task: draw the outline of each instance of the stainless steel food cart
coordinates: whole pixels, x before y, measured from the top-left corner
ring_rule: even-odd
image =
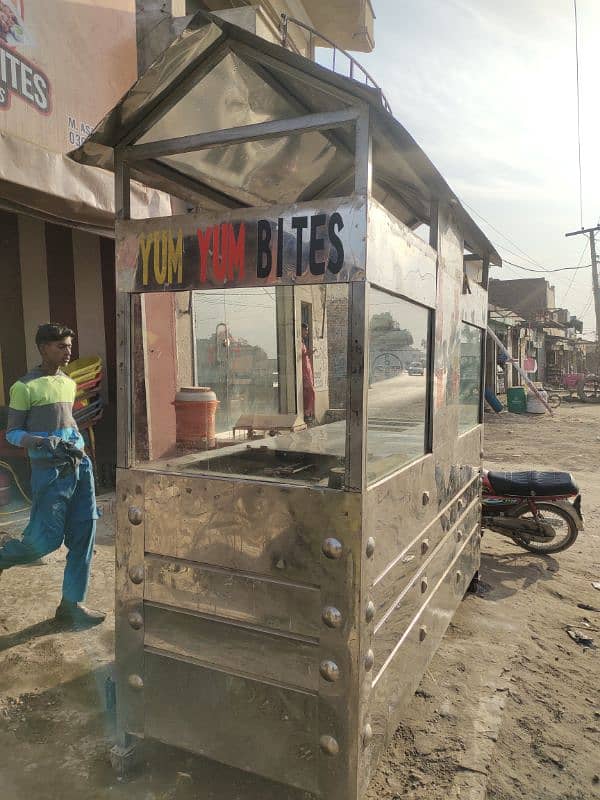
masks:
[[[116,764],[125,762],[140,738],[157,739],[330,800],[358,799],[479,565],[482,374],[488,268],[500,259],[427,157],[384,106],[380,92],[334,73],[202,12],[105,119],[74,157],[116,171],[117,237],[119,444],[116,603],[119,742],[112,754]],[[175,392],[187,385],[208,386],[219,401],[214,447],[189,449],[176,440]],[[182,198],[178,212],[169,218],[130,219],[129,187],[134,178]]]

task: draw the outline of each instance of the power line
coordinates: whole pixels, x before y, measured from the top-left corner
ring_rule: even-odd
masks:
[[[574,8],[575,32],[576,77],[577,113],[578,160],[579,166],[579,192],[580,214],[580,220],[581,228],[584,228],[583,219],[583,202],[582,179],[581,137],[581,115],[580,92],[579,55],[578,32],[577,0],[573,0]]]
[[[482,220],[493,230],[518,250],[526,259],[539,267],[543,267],[539,262],[534,259],[528,254],[513,240],[496,227],[480,213],[466,202],[461,199],[461,203],[468,208]],[[501,246],[507,249],[504,245]]]
[[[541,274],[546,274],[565,271],[576,270],[574,271],[584,268],[588,268],[592,266],[591,264],[551,269],[536,269],[532,268],[522,265],[517,264],[506,259],[503,259],[503,263],[507,263],[514,267],[530,272]]]
[[[577,271],[575,271],[572,277],[564,296],[565,299],[570,292],[577,274]],[[588,243],[586,242],[581,253],[578,263],[578,266],[581,266],[581,261],[582,261],[588,246]]]
[[[589,299],[587,304],[585,308],[581,313],[581,318],[583,319],[588,311],[592,303],[593,299],[593,294],[592,294]],[[595,334],[595,329],[594,332]]]

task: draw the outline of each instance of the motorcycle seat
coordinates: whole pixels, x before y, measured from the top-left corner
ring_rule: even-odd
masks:
[[[498,495],[527,496],[545,496],[574,495],[579,492],[571,474],[566,472],[553,472],[533,471],[511,472],[488,471],[487,476],[494,492]]]

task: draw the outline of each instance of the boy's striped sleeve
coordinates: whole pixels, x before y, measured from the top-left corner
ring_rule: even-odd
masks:
[[[25,428],[27,415],[30,409],[30,400],[28,388],[24,383],[17,381],[11,388],[8,415],[8,421],[6,434],[6,438],[9,443],[15,446],[26,446],[23,442],[24,437],[29,437]]]

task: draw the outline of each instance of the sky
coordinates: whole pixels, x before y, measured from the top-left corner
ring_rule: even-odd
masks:
[[[395,115],[422,147],[505,259],[536,269],[583,265],[578,271],[560,272],[546,276],[556,288],[557,305],[584,319],[584,331],[591,336],[595,327],[591,289],[589,245],[585,236],[565,238],[565,232],[581,228],[578,162],[574,0],[371,0],[375,11],[375,52],[356,56],[385,92]],[[600,1],[578,0],[584,227],[591,227],[600,221],[600,155],[596,153],[600,118],[600,105],[596,100],[600,70]],[[493,270],[492,277],[510,278],[531,277],[535,274],[505,264],[502,270]]]

